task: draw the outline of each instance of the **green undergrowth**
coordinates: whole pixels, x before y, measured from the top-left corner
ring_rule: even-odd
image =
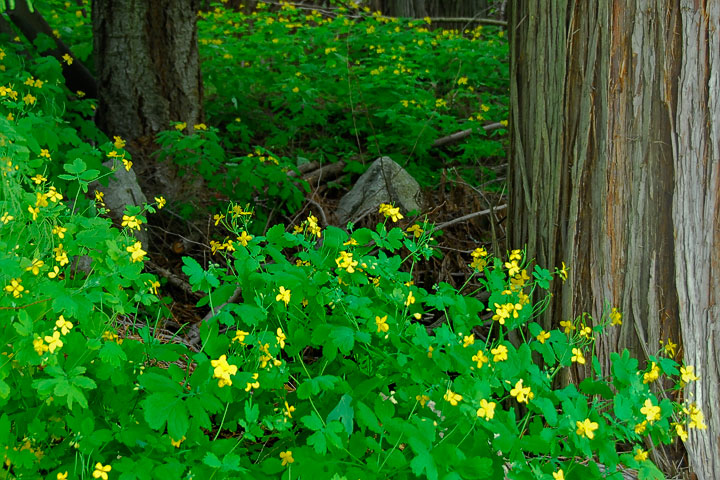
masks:
[[[239,189],[233,187],[248,172],[241,159],[261,148],[294,166],[309,162],[330,163],[345,161],[345,172],[362,173],[375,158],[386,154],[407,168],[422,185],[434,185],[443,168],[453,167],[472,184],[495,179],[497,174],[488,167],[504,162],[508,104],[508,42],[503,28],[471,24],[463,31],[440,29],[429,20],[389,19],[367,9],[351,6],[316,10],[288,4],[282,6],[260,3],[251,15],[225,8],[221,3],[214,3],[208,11],[199,13],[198,24],[207,127],[216,129],[218,147],[193,160],[182,154],[178,160],[185,169],[202,176],[229,198]],[[89,7],[67,8],[57,1],[35,2],[79,59],[93,67]],[[474,131],[466,140],[432,148],[437,139],[464,130]],[[177,118],[187,134],[194,126],[182,124],[187,119]],[[495,128],[487,132],[481,127],[494,124]]]
[[[467,256],[477,290],[440,283],[427,288],[412,284],[412,273],[435,254],[432,226],[421,220],[405,223],[397,207],[381,205],[386,221],[373,228],[323,228],[312,215],[291,231],[282,225],[271,226],[263,236],[252,233],[257,216],[253,202],[231,203],[213,214],[217,237],[207,263],[185,256],[182,268],[192,288],[202,296],[198,306],[215,313],[199,325],[196,345],[162,329],[168,314],[165,280],[143,271],[148,249],[133,236],[166,202],[159,191],[152,203],[126,207],[119,222],[111,222],[101,194],[112,170],[133,168],[122,138],[107,139],[86,119],[94,105],[65,89],[58,60],[38,57],[29,62],[20,43],[6,42],[0,48],[0,406],[0,478],[205,479],[215,478],[494,479],[622,478],[621,468],[638,468],[640,479],[663,477],[647,456],[653,446],[686,438],[688,428],[705,428],[702,414],[693,403],[678,401],[683,384],[699,379],[667,343],[643,368],[625,352],[612,354],[610,371],[603,371],[594,353],[595,338],[622,321],[620,312],[609,307],[594,329],[584,315],[545,332],[536,320],[545,307],[550,283],[567,279],[566,267],[538,266],[519,249],[497,259],[480,247]],[[189,132],[171,127],[166,136],[168,147],[182,141],[223,143],[221,123]],[[291,157],[269,147],[251,151],[272,183],[276,169],[293,168]],[[577,367],[587,369],[587,380],[565,386],[558,380]],[[394,23],[371,18],[376,28],[395,28]]]

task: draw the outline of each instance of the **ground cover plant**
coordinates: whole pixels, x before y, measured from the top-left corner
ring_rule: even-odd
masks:
[[[420,218],[409,222],[396,206],[383,204],[379,209],[384,221],[371,228],[322,226],[312,214],[293,229],[280,224],[265,230],[253,226],[259,213],[250,195],[212,212],[216,236],[208,264],[185,256],[182,270],[202,299],[198,305],[216,313],[200,324],[197,349],[178,338],[162,338],[157,328],[167,311],[159,278],[143,270],[148,248],[136,239],[136,232],[167,205],[160,192],[149,204],[127,207],[120,222],[112,223],[103,201],[103,185],[113,170],[133,168],[122,138],[107,139],[86,119],[94,104],[65,89],[57,59],[25,56],[26,44],[7,42],[0,51],[0,342],[0,438],[3,478],[365,478],[622,478],[621,467],[637,468],[642,479],[662,476],[647,457],[651,446],[686,437],[688,428],[705,428],[702,413],[678,394],[683,384],[698,380],[692,366],[684,365],[670,342],[658,350],[645,370],[625,352],[613,355],[611,371],[603,371],[592,350],[596,336],[622,322],[622,313],[608,305],[602,326],[591,329],[587,318],[570,319],[547,332],[534,320],[543,311],[549,282],[566,281],[569,268],[537,265],[519,249],[494,257],[481,245],[466,256],[480,290],[446,284],[414,285],[412,272],[437,253],[434,227]],[[197,127],[191,135],[178,123],[160,137],[175,162],[198,168],[226,168],[226,151],[249,149],[264,169],[264,182],[279,182],[275,195],[293,209],[299,190],[287,190],[278,172],[296,165],[296,155],[318,154],[266,136],[267,148],[231,143],[244,137],[242,128],[224,137],[234,119],[222,119],[218,102],[216,127]],[[394,33],[395,23],[370,16],[360,20],[360,31],[387,29]],[[588,368],[590,376],[579,385],[559,383],[559,378],[575,368]],[[299,13],[286,7],[280,15],[258,14],[258,21],[270,26]],[[277,117],[293,119],[304,114],[283,111],[296,103],[286,102]],[[448,91],[458,88],[460,77],[447,82]],[[194,162],[184,151],[203,152]],[[223,10],[207,16],[225,21]]]

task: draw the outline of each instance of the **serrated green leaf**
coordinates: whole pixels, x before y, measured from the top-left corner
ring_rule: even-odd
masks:
[[[175,395],[168,393],[156,393],[149,396],[141,402],[144,412],[144,417],[151,429],[160,430],[164,427],[170,412],[170,409],[177,400]]]
[[[174,439],[181,439],[187,432],[189,425],[189,421],[187,409],[182,401],[176,401],[169,411],[167,421],[168,434]]]

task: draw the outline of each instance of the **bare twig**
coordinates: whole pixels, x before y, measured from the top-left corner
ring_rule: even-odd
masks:
[[[449,135],[438,139],[433,142],[432,147],[438,147],[450,143],[456,142],[466,138],[473,133],[473,129],[466,129]],[[485,131],[491,131],[503,128],[506,128],[506,126],[499,122],[489,124],[482,127]]]
[[[496,211],[502,210],[507,208],[507,204],[476,212],[456,218],[447,222],[442,223],[435,226],[433,230],[439,230],[458,223],[480,216],[486,215]]]
[[[318,184],[323,179],[331,179],[337,177],[341,173],[345,166],[345,162],[341,160],[335,163],[325,165],[302,177],[310,184]]]

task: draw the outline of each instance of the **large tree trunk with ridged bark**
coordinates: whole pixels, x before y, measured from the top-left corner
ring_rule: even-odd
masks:
[[[607,372],[610,352],[626,348],[642,360],[659,352],[659,340],[681,343],[680,355],[700,372],[702,379],[687,386],[684,397],[699,404],[706,416],[707,430],[691,430],[687,446],[691,467],[700,479],[712,479],[720,469],[719,415],[720,353],[720,137],[720,2],[679,0],[619,0],[608,2],[515,0],[511,9],[511,157],[509,177],[511,186],[509,242],[513,249],[526,244],[529,256],[541,265],[558,266],[563,261],[572,266],[568,282],[555,286],[553,299],[543,319],[546,328],[588,312],[598,322],[614,306],[623,313],[623,323],[599,339],[598,351]]]
[[[161,130],[170,128],[170,121],[185,122],[191,127],[202,120],[202,87],[197,42],[197,13],[200,0],[92,0],[94,44],[99,92],[98,124],[109,136],[118,135],[127,140],[128,149],[134,156],[135,167],[142,186],[153,183],[152,188],[171,198],[180,198],[180,184],[166,165],[159,165],[151,159],[154,135]]]

